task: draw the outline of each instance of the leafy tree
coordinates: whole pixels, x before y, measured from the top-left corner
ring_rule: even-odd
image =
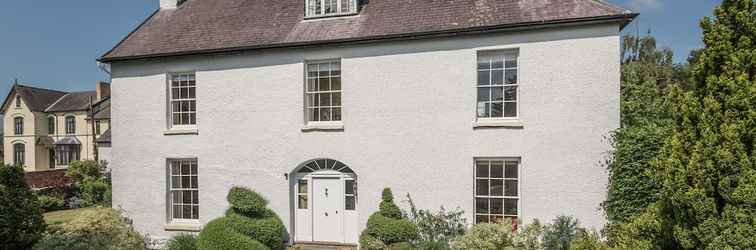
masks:
[[[75,190],[77,196],[82,199],[84,206],[91,206],[101,204],[109,205],[112,199],[112,190],[110,174],[107,167],[107,163],[103,162],[99,162],[88,160],[83,161],[76,161],[72,162],[66,171],[66,175],[72,180]]]
[[[725,0],[715,10],[713,20],[706,16],[701,23],[704,34],[705,48],[701,50],[693,70],[694,87],[692,91],[684,91],[679,88],[673,88],[670,94],[673,104],[674,131],[664,144],[658,164],[658,181],[661,185],[660,202],[662,219],[672,227],[675,241],[683,248],[732,249],[756,249],[756,163],[754,141],[756,137],[756,83],[754,77],[756,68],[756,0]]]
[[[7,166],[0,166],[0,249],[28,249],[41,238],[46,226],[43,220],[41,208],[36,197],[25,181],[23,168],[20,166]]]
[[[622,59],[623,57],[621,84],[621,127],[611,137],[614,149],[605,165],[609,171],[608,198],[602,205],[610,222],[621,222],[641,212],[650,204],[656,200],[659,185],[652,179],[651,163],[658,155],[664,138],[670,133],[671,120],[664,96],[669,86],[678,85],[686,75],[682,73],[688,68],[683,65],[672,64],[672,52],[668,49],[657,49],[655,38],[648,34],[643,37],[629,35],[623,36]]]

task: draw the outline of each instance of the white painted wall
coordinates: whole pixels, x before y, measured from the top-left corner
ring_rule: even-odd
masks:
[[[411,193],[418,206],[424,208],[461,207],[470,222],[473,215],[474,157],[522,157],[521,214],[526,222],[536,218],[548,221],[561,214],[576,216],[584,226],[600,228],[605,222],[598,204],[604,200],[607,177],[599,162],[609,147],[603,137],[619,126],[619,25],[599,25],[505,34],[327,48],[293,49],[220,56],[188,57],[167,60],[113,63],[113,94],[113,150],[112,154],[114,206],[125,209],[138,230],[156,237],[170,236],[163,228],[166,221],[166,157],[197,157],[199,166],[200,220],[205,223],[221,215],[227,207],[226,192],[234,185],[248,186],[264,194],[290,231],[293,200],[290,195],[290,183],[283,176],[307,160],[324,157],[345,162],[358,174],[358,208],[360,231],[370,214],[377,210],[382,187],[391,186],[401,207],[406,193]],[[476,113],[476,53],[481,49],[520,48],[520,114],[524,129],[473,129]],[[344,132],[303,132],[303,60],[342,58],[343,80]],[[198,104],[198,135],[166,136],[166,72],[196,71]]]

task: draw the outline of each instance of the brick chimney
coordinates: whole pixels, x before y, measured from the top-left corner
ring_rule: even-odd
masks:
[[[99,101],[110,96],[110,84],[106,82],[98,82],[96,86],[96,101]]]
[[[160,9],[169,9],[176,8],[179,4],[179,2],[184,2],[181,0],[159,0],[159,5]]]

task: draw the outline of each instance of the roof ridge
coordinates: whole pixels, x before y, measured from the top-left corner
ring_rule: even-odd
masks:
[[[16,84],[17,87],[30,88],[32,89],[43,90],[54,92],[64,93],[67,94],[71,92],[69,92],[59,90],[43,88],[39,87],[32,86],[20,84]]]
[[[66,94],[57,99],[56,101],[49,105],[49,106],[45,108],[44,112],[49,112],[50,108],[52,108],[53,107],[67,96],[71,94],[70,93],[66,93]]]

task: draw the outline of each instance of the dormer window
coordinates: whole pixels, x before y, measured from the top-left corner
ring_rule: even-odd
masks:
[[[342,15],[355,14],[357,11],[357,0],[305,0],[306,13],[306,17],[310,18],[315,17],[335,16]]]

